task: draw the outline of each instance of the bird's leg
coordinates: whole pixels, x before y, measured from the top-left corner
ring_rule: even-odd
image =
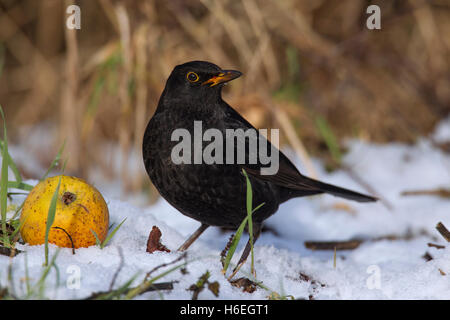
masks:
[[[187,250],[194,241],[210,226],[206,224],[201,224],[201,225],[185,242],[179,247],[178,251],[183,251]]]
[[[228,279],[232,279],[240,269],[246,261],[251,251],[251,248],[250,237],[243,252],[236,267],[234,269],[232,273]],[[259,237],[261,233],[262,228],[262,224],[257,224],[253,222],[253,246]],[[255,270],[254,270],[252,265],[252,269],[251,272],[255,277],[256,275]]]

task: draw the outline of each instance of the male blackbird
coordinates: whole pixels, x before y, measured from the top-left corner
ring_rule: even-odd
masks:
[[[210,226],[237,228],[246,216],[246,180],[242,168],[248,173],[253,192],[253,207],[265,203],[253,215],[253,224],[254,242],[258,238],[264,220],[276,212],[280,204],[292,198],[324,193],[361,202],[375,201],[376,198],[328,184],[303,176],[286,156],[268,143],[267,147],[279,154],[279,171],[272,175],[264,175],[259,171],[263,165],[259,161],[255,164],[227,164],[224,153],[222,164],[218,163],[209,164],[192,162],[176,164],[171,157],[173,147],[180,142],[171,140],[173,131],[181,128],[186,129],[194,138],[194,121],[201,121],[203,132],[211,128],[216,128],[226,137],[225,129],[246,129],[255,128],[221,98],[222,87],[225,83],[240,76],[242,72],[231,70],[223,70],[213,63],[201,61],[192,61],[175,67],[169,77],[154,114],[147,126],[143,140],[143,157],[146,170],[150,178],[162,197],[183,214],[200,222],[202,224],[178,250],[185,250]],[[248,242],[238,264],[244,263],[251,249]],[[193,138],[191,139],[192,159],[195,151]],[[202,142],[202,148],[211,142]]]

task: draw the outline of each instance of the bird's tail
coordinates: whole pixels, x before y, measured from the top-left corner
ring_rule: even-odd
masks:
[[[308,185],[318,190],[317,194],[318,193],[327,193],[339,197],[360,202],[371,202],[379,200],[374,197],[367,195],[336,186],[322,182],[306,177],[305,176]]]

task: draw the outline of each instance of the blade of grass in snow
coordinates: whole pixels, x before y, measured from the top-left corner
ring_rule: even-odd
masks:
[[[47,266],[48,262],[48,238],[50,230],[55,218],[57,202],[61,183],[62,176],[61,178],[60,176],[58,184],[54,193],[53,194],[48,211],[46,226],[45,237],[45,261],[44,266]]]
[[[103,249],[106,245],[112,238],[114,235],[125,221],[126,219],[126,218],[115,228],[114,228],[112,232],[107,236],[103,242],[101,242],[97,234],[94,230],[90,229],[90,230],[93,234],[96,240],[96,245]]]
[[[230,263],[241,237],[248,220],[248,215],[242,222],[237,230],[235,235],[234,236],[230,245],[230,247],[225,258],[224,265],[223,270],[222,268],[222,273],[225,275]]]
[[[252,270],[253,272],[254,268],[254,263],[253,240],[253,231],[252,214],[262,206],[264,205],[264,203],[260,204],[254,209],[252,209],[252,202],[253,200],[251,183],[244,169],[243,171],[245,178],[246,176],[247,190],[246,201],[247,211],[247,215],[242,222],[237,230],[235,235],[232,240],[225,259],[224,264],[222,271],[225,275],[239,242],[241,238],[246,225],[248,224],[249,236],[251,248]]]
[[[326,144],[330,152],[333,159],[337,164],[341,164],[341,159],[342,157],[339,145],[335,136],[328,124],[324,118],[320,116],[317,116],[315,120],[316,124],[316,125]]]
[[[115,234],[126,220],[128,218],[126,218],[115,228],[114,229],[105,239],[101,244],[100,247],[102,250],[105,247],[108,242],[112,239]],[[97,240],[98,238],[98,237],[93,230],[90,230],[94,233],[94,237],[95,236]]]
[[[14,230],[10,236],[10,239],[14,239],[14,238],[20,230],[20,229],[26,220],[25,218],[24,220],[20,221],[18,226],[16,226],[15,225]]]
[[[8,153],[7,134],[6,123],[2,107],[0,105],[0,111],[3,121],[3,125],[4,129],[3,132],[3,136],[2,161],[1,169],[0,192],[0,203],[2,231],[3,237],[3,242],[2,240],[4,246],[8,247],[10,246],[9,239],[7,232],[6,222],[7,206],[7,199],[8,177],[8,159],[7,155]]]
[[[28,258],[27,253],[25,250],[24,255],[25,272],[25,276],[26,292],[27,296],[30,295],[31,290],[29,274],[28,265]]]
[[[57,269],[55,263],[57,257],[59,253],[60,249],[58,248],[54,255],[53,255],[51,260],[50,263],[45,265],[46,266],[44,270],[43,270],[40,278],[36,285],[36,288],[39,289],[39,297],[41,297],[42,298],[44,294],[43,293],[45,289],[45,281],[51,269],[51,268],[55,266],[56,271]],[[32,294],[34,291],[35,290],[31,290]]]
[[[254,261],[253,240],[253,236],[252,209],[253,199],[251,183],[245,170],[243,168],[242,171],[246,179],[247,190],[246,203],[248,222],[249,240],[251,248],[251,272],[253,275],[254,271]]]
[[[97,234],[94,230],[90,229],[91,233],[93,233],[94,236],[96,241],[96,245],[99,247],[101,247],[102,244]]]
[[[9,167],[12,171],[14,175],[17,182],[22,182],[22,178],[20,173],[15,163],[9,153],[8,149],[6,150],[6,154],[5,156],[8,161],[8,165]],[[2,140],[0,143],[0,148],[2,151],[3,152],[4,143]]]
[[[14,214],[11,218],[10,220],[14,220],[19,214],[19,213],[23,207],[25,202],[23,201],[17,209]]]
[[[58,165],[61,159],[61,157],[65,147],[66,140],[65,139],[57,154],[51,163],[50,167],[48,169],[45,174],[41,177],[40,181],[44,181],[52,169]],[[65,163],[64,166],[65,168]]]

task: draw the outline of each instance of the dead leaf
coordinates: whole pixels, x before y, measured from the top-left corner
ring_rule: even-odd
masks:
[[[160,242],[160,237],[161,239],[162,234],[160,230],[157,226],[153,226],[148,238],[146,252],[151,253],[155,251],[171,252],[170,251],[170,250]]]
[[[242,278],[237,279],[232,281],[230,281],[231,285],[237,287],[237,288],[241,288],[243,292],[253,293],[256,289],[257,284],[247,278],[242,277]]]
[[[208,281],[208,288],[217,298],[219,294],[219,290],[220,286],[219,282],[215,281],[216,282],[210,283]]]

